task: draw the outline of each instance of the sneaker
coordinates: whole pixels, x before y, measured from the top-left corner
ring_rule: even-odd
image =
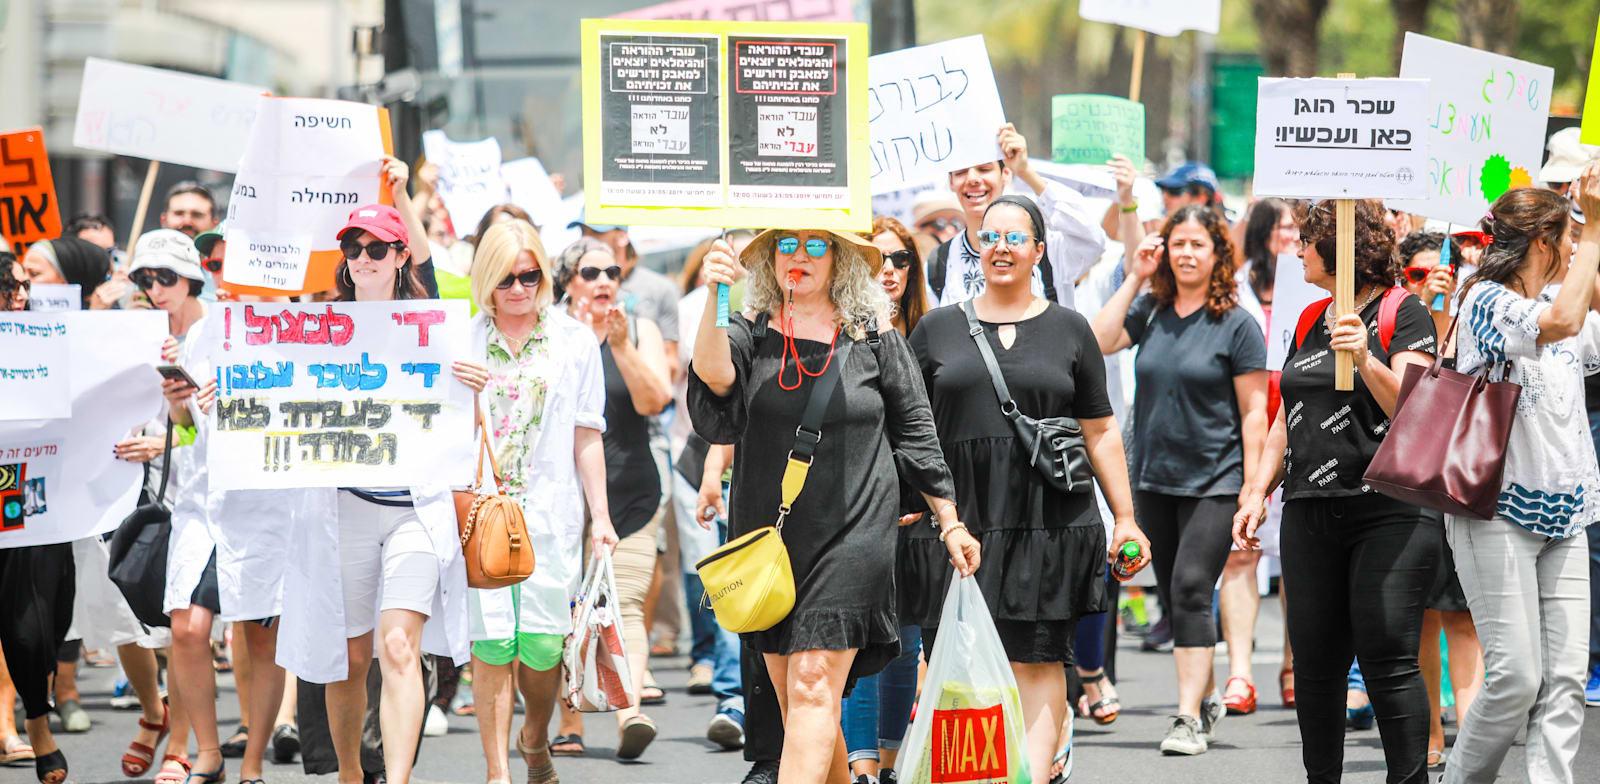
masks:
[[[879,775],[880,784],[899,784],[897,772],[891,768],[881,768]]]
[[[712,693],[712,686],[713,670],[711,666],[703,664],[695,664],[690,669],[690,675],[687,685],[687,692],[692,695],[707,695]]]
[[[779,762],[774,760],[763,760],[754,762],[752,767],[742,780],[741,784],[777,784],[779,767]]]
[[[853,784],[880,784],[880,780],[876,777],[869,774],[862,773],[856,776],[852,783]]]
[[[116,682],[109,706],[116,710],[129,710],[141,708],[137,695],[132,691],[131,682],[124,678],[119,678]]]
[[[1189,716],[1171,716],[1171,725],[1159,747],[1162,753],[1168,755],[1197,755],[1207,752],[1207,742],[1202,733],[1199,719]]]
[[[1600,663],[1596,663],[1592,667],[1585,691],[1585,701],[1587,706],[1594,707],[1600,707]]]
[[[717,744],[725,750],[735,750],[743,748],[745,741],[743,726],[744,717],[742,712],[731,708],[726,708],[717,712],[709,724],[706,733],[707,739]]]
[[[1173,634],[1171,622],[1169,617],[1164,616],[1151,626],[1140,646],[1143,651],[1164,653],[1173,651]]]
[[[435,737],[447,735],[449,729],[448,721],[443,710],[437,704],[430,704],[426,714],[423,730],[423,735],[427,737]]]
[[[1213,694],[1205,698],[1202,702],[1200,719],[1201,733],[1207,744],[1214,742],[1216,726],[1226,714],[1226,705],[1217,695]]]
[[[74,699],[61,700],[54,709],[61,721],[63,731],[67,733],[81,733],[89,731],[91,727],[91,719],[78,700]]]

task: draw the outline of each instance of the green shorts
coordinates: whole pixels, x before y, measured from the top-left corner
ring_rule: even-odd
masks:
[[[488,664],[498,666],[509,664],[514,658],[524,665],[538,671],[550,670],[560,664],[563,651],[564,635],[544,633],[519,633],[511,639],[479,641],[472,644],[472,655]]]
[[[472,655],[489,665],[502,666],[510,663],[515,659],[521,661],[523,665],[538,671],[550,670],[560,664],[566,635],[549,633],[525,633],[518,631],[509,639],[476,641],[472,645]],[[520,622],[520,588],[513,589],[513,616]]]

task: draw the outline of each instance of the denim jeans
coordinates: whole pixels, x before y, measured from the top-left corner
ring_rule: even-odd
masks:
[[[878,674],[860,679],[849,697],[843,701],[842,725],[849,762],[864,759],[878,759],[878,749],[899,749],[908,725],[915,695],[921,636],[920,629],[915,626],[904,626],[900,628],[901,653]]]
[[[716,621],[713,611],[702,603],[704,587],[697,573],[687,567],[684,576],[686,602],[689,606],[693,643],[691,659],[694,664],[707,664],[713,668],[712,690],[718,701],[718,711],[737,710],[742,714],[745,709],[740,664],[740,641],[737,635],[722,628]],[[689,503],[679,506],[676,514],[693,514],[693,510],[684,511],[698,494],[680,474],[674,469],[675,499],[689,499]],[[727,520],[718,518],[714,527],[718,547],[727,541]],[[725,483],[722,489],[724,505],[728,498],[728,487]]]

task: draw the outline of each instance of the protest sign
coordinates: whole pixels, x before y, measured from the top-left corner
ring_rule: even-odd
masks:
[[[854,22],[853,0],[671,0],[633,11],[616,14],[612,18],[671,20],[688,20]]]
[[[391,146],[386,110],[366,104],[322,99],[262,98],[229,202],[222,282],[234,293],[294,294],[328,290],[334,286],[333,275],[340,257],[336,235],[356,207],[391,199],[380,178],[381,158]]]
[[[1115,154],[1121,154],[1133,161],[1136,167],[1142,165],[1145,155],[1145,113],[1142,104],[1115,96],[1093,95],[1057,95],[1052,98],[1052,160],[1057,163],[1103,165]]]
[[[53,239],[62,233],[62,225],[53,180],[44,142],[42,127],[34,127],[0,135],[0,234],[12,247],[20,259],[28,244],[43,239]]]
[[[67,542],[110,531],[135,508],[144,475],[144,465],[115,458],[113,446],[159,415],[162,403],[160,377],[153,368],[168,332],[166,315],[158,311],[85,311],[56,314],[65,324],[69,345],[61,351],[72,383],[61,395],[71,408],[71,418],[0,423],[0,549]]]
[[[79,284],[32,284],[29,299],[29,310],[35,312],[77,311],[82,309],[81,288]]]
[[[1126,26],[1165,36],[1178,36],[1185,30],[1194,30],[1214,34],[1220,31],[1221,0],[1079,0],[1079,14],[1082,19]]]
[[[493,137],[471,142],[459,142],[448,138],[442,129],[423,132],[423,146],[426,159],[437,166],[439,174],[437,189],[449,213],[458,237],[466,237],[474,232],[478,223],[489,209],[506,201],[507,187],[501,176],[502,155],[498,140]]]
[[[582,20],[585,137],[599,142],[585,145],[585,216],[598,223],[697,226],[776,226],[864,231],[871,223],[867,153],[866,28],[856,24],[588,20]]]
[[[1400,77],[1430,80],[1425,115],[1428,125],[1427,199],[1392,205],[1417,214],[1473,226],[1505,190],[1530,185],[1541,164],[1554,75],[1551,68],[1412,33],[1406,33]]]
[[[1583,144],[1600,145],[1600,76],[1597,76],[1597,69],[1591,67],[1589,71],[1581,123],[1580,140]],[[1600,22],[1597,22],[1596,38],[1590,62],[1592,64],[1600,61]]]
[[[81,148],[227,172],[236,172],[255,116],[257,103],[268,91],[263,87],[90,57],[86,59],[72,143]]]
[[[67,349],[69,344],[66,321],[60,314],[24,312],[0,312],[0,399],[7,403],[0,407],[0,420],[23,420],[67,417],[71,415]]]
[[[944,180],[950,171],[1001,159],[996,135],[1005,118],[983,36],[972,36],[875,55],[868,60],[867,112],[871,130],[871,193],[886,193],[931,180]]]
[[[1300,314],[1311,304],[1329,297],[1328,291],[1305,281],[1303,261],[1295,253],[1282,253],[1277,257],[1273,291],[1272,314],[1267,336],[1268,343],[1267,370],[1281,371],[1293,344]]]
[[[420,300],[416,301],[283,304],[218,304],[205,325],[203,341],[210,368],[189,370],[215,376],[218,392],[207,464],[212,489],[366,486],[410,486],[434,483],[470,483],[473,469],[473,393],[451,374],[451,363],[468,354],[468,304],[459,300]]]
[[[1402,79],[1262,79],[1259,83],[1254,190],[1257,195],[1302,198],[1420,198],[1426,194],[1428,124],[1423,111],[1429,94],[1427,81]]]

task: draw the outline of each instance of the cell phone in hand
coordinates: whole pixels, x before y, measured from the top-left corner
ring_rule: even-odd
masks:
[[[199,385],[184,369],[177,365],[159,365],[156,369],[164,379],[173,380],[181,380],[191,387],[198,389]]]

